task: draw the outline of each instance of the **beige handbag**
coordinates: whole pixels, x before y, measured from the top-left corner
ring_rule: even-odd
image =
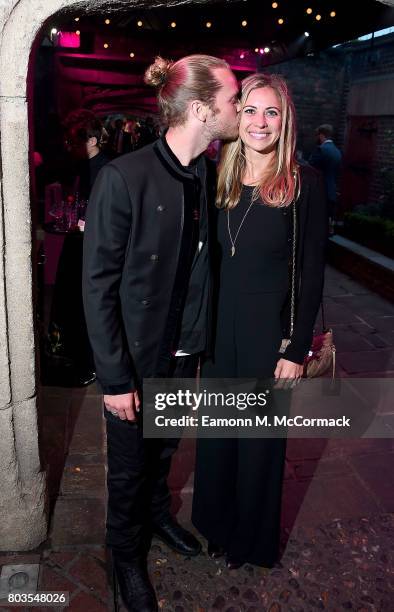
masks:
[[[336,349],[334,343],[332,329],[326,328],[325,322],[323,300],[321,304],[322,330],[321,334],[314,334],[311,347],[308,354],[304,360],[303,378],[312,378],[321,376],[332,368],[332,379],[335,375],[335,357]],[[284,353],[287,347],[291,342],[294,327],[295,305],[295,290],[296,268],[296,205],[294,200],[292,205],[293,211],[293,235],[292,258],[291,293],[290,328],[289,338],[283,339],[279,351],[280,353]]]

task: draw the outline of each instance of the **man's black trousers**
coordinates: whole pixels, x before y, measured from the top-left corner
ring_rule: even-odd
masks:
[[[146,556],[150,545],[152,523],[163,521],[170,516],[170,506],[171,498],[167,483],[167,479],[170,469],[172,456],[177,448],[180,439],[144,439],[142,433],[142,425],[122,420],[104,409],[107,429],[107,456],[108,464],[107,481],[108,493],[107,532],[106,541],[107,545],[119,559],[128,560]],[[173,378],[195,378],[199,355],[174,358]]]

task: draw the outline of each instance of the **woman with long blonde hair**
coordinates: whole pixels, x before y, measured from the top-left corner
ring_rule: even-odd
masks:
[[[239,138],[224,147],[219,169],[217,195],[218,219],[219,287],[217,303],[217,319],[213,357],[203,365],[202,376],[208,378],[255,378],[259,380],[275,379],[278,386],[292,385],[302,377],[304,359],[310,347],[315,320],[322,294],[327,226],[327,216],[324,189],[320,175],[310,167],[298,165],[295,158],[296,124],[294,106],[284,79],[277,75],[255,74],[243,80],[239,110]],[[198,439],[192,521],[208,542],[208,553],[214,558],[225,554],[228,567],[236,569],[246,562],[271,568],[278,559],[281,495],[286,443],[286,438],[248,438]],[[291,282],[296,287],[291,341],[281,353],[282,338],[289,338]]]

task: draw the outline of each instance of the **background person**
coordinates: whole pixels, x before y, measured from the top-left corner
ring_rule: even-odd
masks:
[[[316,134],[317,146],[310,156],[309,161],[310,165],[320,170],[324,177],[326,191],[328,203],[329,218],[330,226],[330,234],[334,233],[334,224],[336,219],[337,209],[337,182],[342,160],[342,155],[340,151],[333,142],[333,127],[328,124],[322,124],[316,130]]]
[[[66,138],[65,143],[67,149],[75,163],[73,180],[70,186],[70,190],[73,195],[77,194],[82,199],[89,199],[90,193],[98,174],[101,169],[109,160],[108,156],[103,152],[103,146],[105,145],[106,135],[102,122],[93,112],[85,109],[79,109],[70,113],[64,121],[65,134]]]
[[[67,359],[70,367],[46,368],[51,373],[46,372],[50,383],[67,386],[85,386],[95,381],[95,368],[84,316],[82,293],[82,265],[84,232],[70,231],[65,237],[57,268],[48,334],[48,340],[52,348],[51,353],[55,356],[59,354]],[[99,171],[109,160],[101,150],[103,139],[103,127],[101,121],[90,110],[79,109],[69,114],[64,123],[67,149],[72,157],[75,166],[70,167],[69,187],[74,207],[83,202],[85,206],[89,198],[92,187]]]
[[[133,142],[132,131],[130,128],[130,121],[125,121],[121,118],[115,119],[115,124],[114,128],[109,137],[108,147],[111,152],[112,157],[117,157],[129,153],[133,150]]]

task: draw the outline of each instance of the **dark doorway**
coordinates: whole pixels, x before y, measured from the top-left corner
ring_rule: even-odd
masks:
[[[373,167],[376,151],[377,129],[377,124],[375,119],[371,117],[350,117],[347,139],[345,148],[341,195],[343,210],[352,210],[356,206],[367,203],[373,171]]]

